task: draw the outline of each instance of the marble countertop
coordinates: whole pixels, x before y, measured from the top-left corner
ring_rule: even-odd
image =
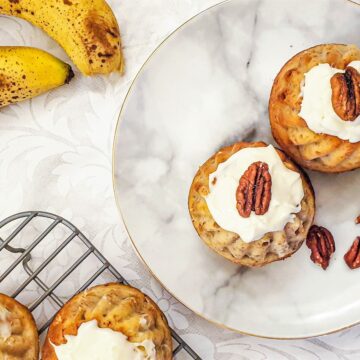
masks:
[[[205,360],[233,360],[238,359],[261,360],[265,359],[314,360],[354,360],[360,358],[360,326],[325,337],[293,341],[277,341],[245,336],[219,328],[200,318],[171,298],[151,276],[135,254],[121,222],[114,200],[112,182],[112,142],[119,110],[132,80],[145,60],[164,38],[190,17],[219,2],[214,0],[123,0],[119,2],[112,0],[111,4],[121,26],[127,66],[126,75],[122,78],[116,75],[107,77],[85,78],[78,73],[72,84],[30,101],[2,109],[0,117],[0,193],[2,197],[0,204],[1,218],[25,210],[42,210],[56,213],[70,220],[86,234],[122,274],[135,286],[148,293],[165,312],[171,324]],[[0,17],[0,45],[25,45],[41,47],[68,61],[63,51],[41,31],[18,19]]]

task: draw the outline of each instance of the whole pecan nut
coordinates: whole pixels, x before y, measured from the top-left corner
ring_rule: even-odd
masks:
[[[347,121],[354,121],[360,114],[360,74],[354,67],[348,66],[345,71],[345,73],[337,73],[331,77],[332,98],[332,102],[333,108],[336,113],[342,120]]]
[[[256,162],[251,164],[240,179],[236,193],[237,209],[240,215],[245,218],[249,217],[252,211],[254,211],[256,215],[263,215],[268,211],[271,199],[271,194],[272,180],[268,165],[263,162]]]
[[[360,237],[357,237],[348,251],[344,256],[344,259],[346,263],[350,269],[355,269],[360,267]]]
[[[310,258],[314,263],[319,265],[325,270],[329,265],[330,259],[332,255],[335,251],[335,244],[334,239],[330,231],[323,227],[320,227],[314,224],[310,229],[307,237],[306,244],[311,250],[311,254]]]

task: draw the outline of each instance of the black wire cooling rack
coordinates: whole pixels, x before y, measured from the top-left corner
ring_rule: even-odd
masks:
[[[61,217],[50,213],[29,211],[13,215],[0,222],[0,291],[7,294],[25,304],[33,314],[39,327],[39,333],[43,334],[50,324],[55,314],[64,304],[67,300],[76,294],[97,283],[116,281],[125,284],[129,284],[124,278],[93,245],[80,230],[68,221]],[[192,348],[172,329],[174,359],[201,359]],[[41,242],[42,246],[38,247]]]

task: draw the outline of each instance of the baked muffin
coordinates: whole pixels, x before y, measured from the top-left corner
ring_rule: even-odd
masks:
[[[39,356],[39,344],[38,333],[34,319],[28,309],[15,300],[3,294],[0,294],[0,359],[9,360],[37,360]]]
[[[107,360],[123,358],[133,358],[139,360],[172,360],[172,337],[165,316],[152,300],[135,288],[116,283],[112,283],[91,288],[75,296],[58,312],[50,326],[43,349],[42,360],[59,360],[71,358],[89,358],[99,356]]]
[[[288,154],[299,164],[309,169],[325,172],[343,172],[360,167],[360,49],[354,45],[332,44],[325,44],[316,46],[301,52],[287,62],[276,77],[272,89],[269,104],[269,112],[272,131],[274,138],[284,151]]]
[[[190,189],[188,202],[189,210],[194,227],[203,241],[214,251],[232,262],[249,267],[259,267],[289,257],[299,249],[306,237],[313,220],[315,212],[315,202],[313,190],[310,181],[304,172],[281,151],[262,142],[249,143],[240,142],[222,149],[204,163],[199,169],[195,176]]]

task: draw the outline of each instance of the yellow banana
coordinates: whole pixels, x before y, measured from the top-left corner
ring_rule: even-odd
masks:
[[[24,19],[41,28],[62,46],[74,63],[84,75],[105,74],[115,71],[122,72],[124,64],[121,51],[120,34],[117,22],[111,9],[104,0],[0,0],[0,14],[16,16]]]
[[[46,52],[39,49],[26,47],[0,47],[0,107],[1,107],[33,97],[69,82],[74,75],[70,66]]]

